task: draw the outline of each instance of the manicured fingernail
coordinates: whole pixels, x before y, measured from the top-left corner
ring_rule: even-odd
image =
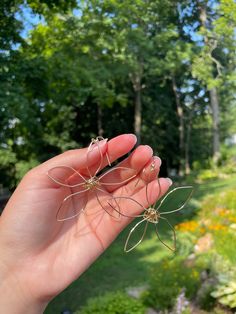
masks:
[[[107,144],[108,138],[107,138],[105,139],[104,139],[100,141],[99,142],[98,144],[100,148],[105,146]]]
[[[152,154],[153,154],[153,150],[152,149],[149,145],[145,145],[145,146],[151,153]]]
[[[157,162],[160,167],[162,163],[162,161],[158,156],[154,156],[153,158],[155,162]]]
[[[135,135],[131,133],[129,134],[125,134],[131,137],[133,137],[133,139],[135,140],[135,144],[137,142],[137,138],[136,135]]]
[[[174,183],[173,182],[170,178],[166,178],[166,179],[169,183],[169,187],[170,186]]]

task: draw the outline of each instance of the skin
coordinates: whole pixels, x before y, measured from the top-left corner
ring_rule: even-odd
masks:
[[[77,218],[62,222],[58,222],[55,217],[59,207],[65,197],[72,192],[70,188],[60,186],[51,180],[46,174],[53,167],[64,165],[72,167],[86,176],[87,148],[68,151],[47,161],[28,172],[20,183],[6,206],[0,219],[0,296],[1,312],[6,313],[42,313],[50,300],[63,290],[83,273],[104,251],[131,220],[122,216],[116,220],[103,210],[92,193],[88,194],[88,200],[85,212],[80,214]],[[161,162],[159,158],[153,156],[152,149],[148,146],[139,146],[127,159],[122,162],[121,166],[134,169],[137,175],[134,179],[119,186],[106,186],[109,197],[120,195],[131,196],[146,206],[145,181],[140,179],[138,185],[134,185],[138,178],[143,179],[143,169],[148,169],[154,161],[156,168],[149,183],[151,193],[150,198],[154,203],[158,194],[158,185],[155,177],[159,169]],[[108,141],[103,141],[99,143],[103,158],[103,167],[107,165],[106,152],[111,162],[128,153],[134,146],[137,138],[131,134],[124,134]],[[95,149],[89,159],[89,167],[94,173],[100,160],[100,153]],[[166,193],[171,183],[168,178],[160,179],[162,194]],[[66,172],[59,173],[62,180],[66,180]],[[123,178],[127,175],[120,170],[120,177]],[[111,171],[108,180],[112,180],[114,175]],[[67,208],[72,211],[75,208]]]

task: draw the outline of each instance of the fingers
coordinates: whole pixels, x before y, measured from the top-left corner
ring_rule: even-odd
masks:
[[[150,182],[156,179],[158,176],[161,164],[161,160],[158,156],[154,156],[147,164],[139,174],[125,185],[118,190],[114,191],[114,195],[117,196],[124,194],[128,196],[132,196],[145,186]]]
[[[100,181],[102,185],[106,187],[107,191],[112,192],[120,187],[136,176],[151,159],[152,157],[152,150],[149,146],[145,146],[141,145],[127,158],[115,167],[104,174],[100,177]]]
[[[105,154],[105,156],[103,152],[103,157],[101,161],[101,155],[98,159],[97,163],[95,163],[91,166],[88,166],[89,169],[85,168],[86,169],[81,169],[81,171],[84,175],[88,175],[88,177],[91,173],[92,175],[98,172],[98,169],[101,170],[109,164],[109,162],[111,163],[115,161],[119,158],[128,153],[132,150],[137,140],[135,135],[131,134],[125,134],[118,136],[108,141],[107,145],[107,149]],[[91,159],[90,152],[88,160],[90,160]]]
[[[64,166],[64,173],[65,171],[65,167],[74,168],[72,169],[78,170],[85,167],[87,162],[87,148],[84,148],[80,149],[76,149],[67,151],[55,157],[54,157],[35,168],[38,170],[46,172],[53,168],[57,167]],[[96,146],[91,153],[93,158],[90,158],[90,167],[98,162],[100,158],[100,153],[105,154],[107,150],[107,140],[104,140],[99,142],[99,150]]]
[[[103,162],[101,168],[105,167],[108,163],[106,156],[107,152],[110,162],[112,162],[129,152],[133,148],[136,143],[136,139],[135,135],[131,134],[124,134],[114,138],[107,142],[107,139],[100,141],[95,145],[91,151],[89,161],[87,157],[88,148],[76,149],[67,151],[47,161],[39,166],[37,167],[41,170],[47,171],[53,167],[61,166],[61,165],[70,167],[78,170],[86,168],[88,161],[90,169],[96,169],[97,163],[99,163],[101,159],[101,153],[103,156]]]
[[[45,162],[39,166],[33,169],[28,177],[29,180],[36,175],[41,175],[44,180],[40,181],[40,185],[44,187],[55,187],[59,181],[65,184],[69,177],[74,175],[74,178],[78,177],[77,171],[88,175],[88,171],[86,170],[89,166],[92,174],[93,168],[96,172],[97,167],[101,162],[101,153],[103,157],[102,166],[101,168],[107,165],[108,161],[105,154],[107,154],[108,158],[111,162],[125,154],[129,152],[134,146],[136,142],[136,137],[131,134],[125,134],[111,139],[107,144],[107,140],[102,140],[94,147],[90,153],[89,161],[87,157],[88,152],[88,148],[80,149],[70,150],[51,159]],[[50,179],[45,176],[52,168],[54,176],[56,172],[56,178]],[[81,183],[81,178],[77,181]]]
[[[116,137],[112,139],[108,142],[108,146],[107,151],[109,159],[111,163],[129,152],[133,148],[137,141],[137,139],[135,135],[133,134],[125,134]],[[108,163],[107,162],[107,160],[105,160],[104,165],[105,167]]]

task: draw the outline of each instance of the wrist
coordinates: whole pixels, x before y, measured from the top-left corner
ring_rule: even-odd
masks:
[[[48,303],[43,301],[38,300],[32,296],[30,292],[18,279],[15,275],[9,272],[5,272],[5,269],[0,269],[0,306],[1,312],[5,313],[14,314],[41,314],[45,309]]]

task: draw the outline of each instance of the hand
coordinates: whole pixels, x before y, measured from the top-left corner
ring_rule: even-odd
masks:
[[[68,194],[68,189],[55,184],[46,174],[53,167],[64,165],[71,167],[82,173],[86,173],[86,160],[87,149],[79,149],[66,152],[42,164],[28,172],[15,191],[8,203],[0,219],[0,271],[1,281],[0,296],[1,310],[5,313],[39,313],[43,311],[49,301],[66,287],[88,268],[91,263],[107,248],[120,232],[130,221],[122,216],[120,220],[116,220],[103,210],[95,200],[93,194],[89,194],[86,211],[95,212],[89,216],[82,212],[77,218],[62,222],[56,221],[56,213],[62,201]],[[106,166],[106,151],[111,162],[129,152],[135,146],[136,138],[132,135],[121,135],[107,142],[100,142],[100,146],[103,156],[103,166]],[[134,169],[138,174],[136,179],[143,175],[142,169],[154,161],[159,169],[160,159],[153,159],[151,147],[147,146],[139,146],[127,159],[122,162],[122,166]],[[132,180],[118,187],[107,185],[107,190],[111,196],[120,194],[134,197],[145,204],[145,188],[142,179],[135,189]],[[95,169],[100,157],[99,152],[95,150],[89,166]],[[170,185],[170,180],[160,179],[162,194],[166,193]],[[154,186],[152,198],[156,200],[158,193],[158,186],[155,179],[149,184]]]

